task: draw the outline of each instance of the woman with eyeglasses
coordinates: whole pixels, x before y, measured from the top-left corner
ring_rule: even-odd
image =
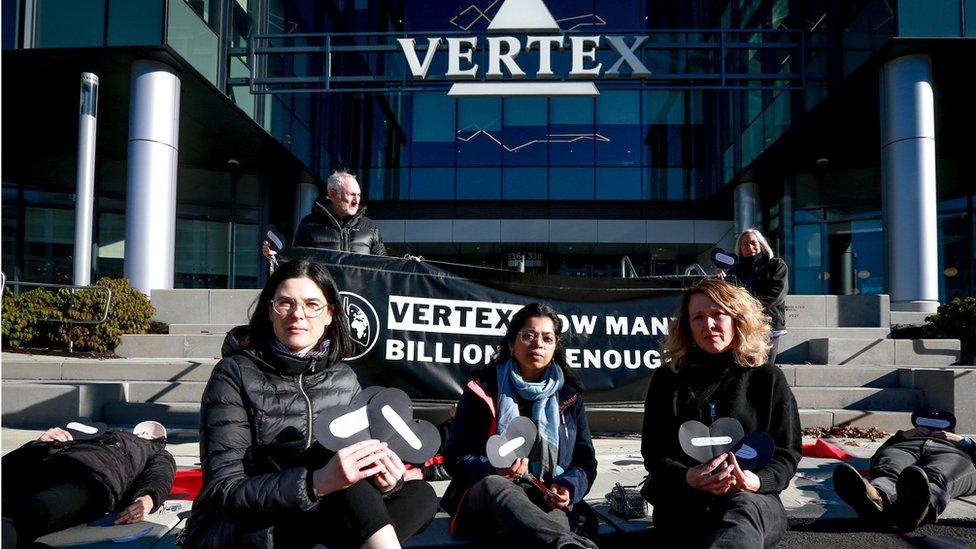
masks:
[[[310,547],[320,544],[330,547],[393,548],[428,524],[436,511],[436,497],[429,484],[421,480],[405,481],[405,467],[397,455],[377,440],[359,442],[332,454],[312,439],[314,418],[332,406],[347,405],[360,390],[356,374],[341,360],[351,352],[350,330],[333,278],[322,265],[304,260],[281,265],[268,280],[255,305],[249,325],[235,328],[227,335],[222,351],[223,357],[214,368],[201,402],[200,450],[205,482],[180,541],[184,547]]]
[[[466,386],[455,413],[452,429],[444,448],[445,466],[453,478],[441,504],[452,516],[451,533],[481,539],[499,534],[514,547],[597,547],[588,539],[572,532],[571,525],[578,522],[581,503],[596,477],[596,460],[581,394],[581,383],[565,364],[560,336],[562,324],[556,312],[548,305],[533,303],[525,306],[514,315],[490,365],[476,373]],[[493,434],[504,435],[509,424],[518,416],[528,417],[536,424],[538,434],[528,459],[518,459],[507,469],[494,469],[486,454],[486,443]],[[541,488],[532,482],[532,477],[541,482]]]

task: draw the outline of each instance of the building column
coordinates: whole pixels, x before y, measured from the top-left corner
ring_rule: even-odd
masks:
[[[155,61],[137,60],[132,65],[127,172],[125,248],[124,271],[132,286],[148,294],[154,289],[169,289],[173,287],[174,273],[180,92],[180,79],[173,68]]]
[[[938,306],[938,258],[934,108],[931,60],[927,55],[913,54],[890,60],[881,70],[881,94],[882,178],[884,190],[884,219],[887,238],[887,280],[892,310],[934,312]]]
[[[734,230],[736,239],[744,231],[751,228],[758,228],[760,221],[759,187],[757,183],[749,182],[744,182],[737,185],[734,190]]]

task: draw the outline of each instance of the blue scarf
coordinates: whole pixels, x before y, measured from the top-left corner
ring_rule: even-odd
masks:
[[[531,418],[537,427],[541,446],[540,461],[530,463],[530,471],[541,479],[548,481],[562,473],[563,469],[558,465],[559,429],[559,411],[558,394],[564,383],[564,375],[558,364],[552,362],[546,368],[539,382],[528,382],[524,380],[511,358],[506,362],[497,366],[498,394],[498,433],[503,435],[511,421],[520,415],[516,397],[520,397],[532,403]]]

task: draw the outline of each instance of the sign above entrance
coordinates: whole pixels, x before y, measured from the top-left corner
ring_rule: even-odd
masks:
[[[606,27],[606,21],[593,13],[556,20],[543,0],[495,0],[487,9],[468,7],[450,22],[456,29],[430,32],[340,33],[255,35],[250,57],[251,78],[232,79],[231,85],[249,84],[253,93],[364,92],[397,92],[445,90],[451,97],[571,96],[592,97],[600,94],[600,88],[763,90],[802,89],[805,83],[825,79],[823,75],[805,74],[807,60],[818,53],[818,46],[808,44],[804,30],[735,29],[618,29],[598,33],[596,27]],[[479,15],[472,21],[469,13],[463,22],[460,17],[473,9]],[[486,21],[488,26],[473,30],[474,21]],[[492,16],[488,10],[501,3]]]

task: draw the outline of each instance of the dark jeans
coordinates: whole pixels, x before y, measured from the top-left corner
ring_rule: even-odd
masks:
[[[936,517],[943,512],[951,498],[976,494],[976,468],[971,458],[961,450],[947,443],[926,438],[904,440],[878,451],[871,459],[871,484],[886,496],[891,504],[897,500],[896,484],[899,474],[907,467],[915,465],[923,469],[928,477],[931,494],[930,503]]]
[[[776,364],[775,360],[778,353],[779,342],[781,336],[775,336],[771,338],[771,343],[772,347],[769,352],[767,360],[767,364]]]
[[[368,481],[363,480],[346,489],[326,496],[313,511],[285,519],[273,529],[274,546],[283,548],[310,547],[320,543],[329,547],[358,547],[376,532],[387,525],[392,525],[400,542],[425,529],[434,517],[437,507],[437,498],[431,485],[425,481],[406,481],[401,488],[387,499]]]
[[[775,547],[785,534],[787,527],[786,512],[777,494],[758,494],[747,492],[742,492],[729,496],[712,497],[708,504],[673,501],[658,502],[653,509],[654,528],[661,547],[696,547],[753,549]]]
[[[573,547],[596,548],[595,544],[586,538],[572,533],[567,511],[548,508],[542,501],[541,493],[535,487],[523,487],[499,475],[489,475],[471,487],[462,501],[455,518],[457,534],[485,539],[499,534],[511,547],[568,548]]]
[[[90,521],[103,515],[108,505],[108,493],[106,488],[90,478],[64,479],[39,479],[32,472],[16,474],[11,472],[4,475],[3,520],[3,548],[28,547],[37,537]],[[16,486],[23,490],[18,494]]]

